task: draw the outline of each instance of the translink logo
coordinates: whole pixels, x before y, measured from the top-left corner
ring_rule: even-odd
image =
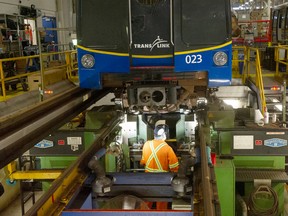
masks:
[[[153,43],[147,44],[134,44],[134,48],[139,49],[150,49],[150,53],[155,47],[161,49],[166,48],[170,48],[170,45],[167,40],[161,39],[159,35],[157,38],[157,39],[154,40]]]

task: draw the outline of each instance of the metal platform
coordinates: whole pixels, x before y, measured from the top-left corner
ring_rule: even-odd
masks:
[[[9,100],[2,102],[0,102],[0,118],[4,117],[4,116],[13,114],[22,110],[22,109],[26,109],[30,107],[40,103],[40,95],[41,97],[39,90],[35,90],[31,91],[28,91],[9,99]],[[56,96],[70,89],[71,89],[75,88],[75,84],[74,84],[68,80],[64,80],[64,81],[59,82],[52,85],[48,86],[47,87],[52,94],[43,94],[43,99],[45,100],[52,97]]]

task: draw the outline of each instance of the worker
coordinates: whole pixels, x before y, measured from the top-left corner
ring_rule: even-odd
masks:
[[[177,172],[179,167],[178,159],[173,150],[165,141],[166,139],[166,135],[168,132],[168,126],[164,124],[156,126],[154,130],[154,140],[148,141],[144,144],[142,154],[142,158],[140,162],[141,164],[145,165],[145,172]],[[168,209],[168,202],[156,202],[156,209],[161,210]],[[146,204],[151,208],[152,206],[151,202]]]

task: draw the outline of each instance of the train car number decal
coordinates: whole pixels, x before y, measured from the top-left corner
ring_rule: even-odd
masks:
[[[186,55],[185,60],[186,64],[197,64],[202,63],[202,55],[198,54],[196,55]]]

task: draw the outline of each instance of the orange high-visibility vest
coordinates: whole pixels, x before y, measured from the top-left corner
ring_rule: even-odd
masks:
[[[145,172],[169,172],[167,171],[177,172],[179,167],[178,159],[173,150],[165,141],[161,140],[154,140],[152,141],[148,141],[144,144],[142,154],[142,158],[140,162],[140,163],[145,165]]]

